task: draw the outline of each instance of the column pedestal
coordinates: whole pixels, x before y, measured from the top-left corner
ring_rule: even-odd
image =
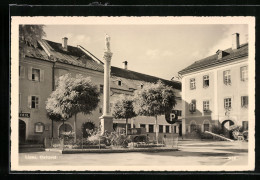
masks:
[[[105,131],[109,132],[113,132],[114,131],[113,128],[113,116],[109,115],[103,115],[100,117],[101,127],[101,132],[103,135]]]

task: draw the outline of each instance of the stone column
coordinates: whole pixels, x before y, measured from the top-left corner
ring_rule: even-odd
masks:
[[[105,131],[110,132],[114,131],[113,130],[113,116],[111,115],[110,108],[110,70],[112,53],[110,50],[110,38],[107,34],[106,37],[106,47],[103,58],[104,62],[104,85],[103,104],[103,114],[100,118],[101,124],[101,131],[103,135]]]

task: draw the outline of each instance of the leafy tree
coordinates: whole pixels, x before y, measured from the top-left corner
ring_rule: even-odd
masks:
[[[133,102],[133,98],[132,98],[125,96],[120,96],[120,98],[116,101],[114,106],[113,109],[113,116],[117,119],[126,119],[126,136],[128,132],[127,133],[128,126],[127,128],[128,123],[128,119],[130,119],[134,117],[136,117],[136,113],[134,111]]]
[[[42,37],[46,36],[46,34],[43,29],[44,27],[44,25],[20,25],[19,28],[19,45],[20,51],[24,54],[25,51],[27,51],[27,46],[29,45],[33,45],[31,46],[37,47],[37,41],[42,39]]]
[[[146,86],[142,89],[135,92],[135,95],[134,108],[138,115],[148,116],[152,116],[155,117],[155,121],[156,131],[155,130],[156,136],[156,140],[158,144],[158,129],[157,116],[166,114],[170,112],[176,104],[176,101],[174,91],[171,87],[167,86],[160,81],[159,81],[155,84],[151,84]]]
[[[46,108],[48,113],[50,117],[57,118],[67,119],[74,116],[74,129],[75,133],[74,140],[76,143],[76,134],[77,126],[76,128],[77,114],[80,113],[87,114],[91,114],[92,111],[96,109],[100,100],[99,97],[99,92],[96,86],[92,84],[92,83],[89,77],[84,77],[81,75],[77,75],[76,77],[72,77],[71,74],[67,74],[60,77],[58,83],[56,90],[52,92],[50,97],[47,102]]]

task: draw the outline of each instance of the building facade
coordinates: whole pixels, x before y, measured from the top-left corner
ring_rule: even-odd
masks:
[[[63,38],[61,43],[44,40],[38,41],[38,47],[26,46],[25,52],[20,52],[19,67],[19,138],[20,142],[31,141],[40,141],[44,138],[59,138],[61,131],[76,131],[78,137],[82,136],[82,125],[88,123],[92,126],[99,127],[100,119],[98,118],[102,115],[104,72],[103,62],[81,46],[68,46],[68,38]],[[96,110],[89,115],[78,114],[77,119],[77,129],[75,130],[73,124],[75,119],[71,118],[63,122],[58,122],[48,119],[45,108],[47,99],[55,89],[59,76],[69,73],[73,76],[80,74],[86,77],[90,77],[93,83],[97,85],[101,93],[100,102]],[[111,106],[113,106],[113,102],[122,94],[133,96],[134,91],[144,86],[148,83],[154,83],[161,79],[166,84],[172,86],[176,92],[178,102],[175,108],[181,114],[181,101],[180,97],[181,83],[174,81],[170,81],[136,72],[123,68],[111,67],[111,85],[110,92]],[[155,128],[153,117],[135,117],[128,126],[132,127],[145,127],[147,131],[152,136]],[[167,123],[164,116],[160,116],[158,120],[160,134],[166,133],[179,133],[179,124],[171,125]],[[115,127],[124,124],[124,120],[114,120]]]
[[[187,135],[191,134],[197,130],[206,131],[212,131],[212,126],[217,126],[223,128],[228,131],[231,125],[235,125],[242,126],[244,130],[248,128],[248,43],[239,45],[239,33],[234,33],[232,39],[232,48],[224,50],[219,50],[213,55],[195,62],[186,68],[180,71],[179,73],[182,77],[182,107],[183,117],[182,121],[183,127],[182,133]]]

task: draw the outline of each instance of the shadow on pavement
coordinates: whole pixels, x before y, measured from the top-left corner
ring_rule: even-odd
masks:
[[[225,156],[223,157],[230,156],[234,156],[238,154],[230,153],[225,153],[219,152],[221,153],[211,152],[196,152],[180,151],[176,151],[174,152],[162,152],[159,154],[157,155],[162,156],[173,156],[177,157],[188,156],[196,156],[200,157],[205,156],[203,157],[211,156],[215,156],[213,157],[220,156]],[[156,154],[156,152],[155,152],[151,152],[147,153],[142,153],[145,154],[149,154],[147,155]]]

